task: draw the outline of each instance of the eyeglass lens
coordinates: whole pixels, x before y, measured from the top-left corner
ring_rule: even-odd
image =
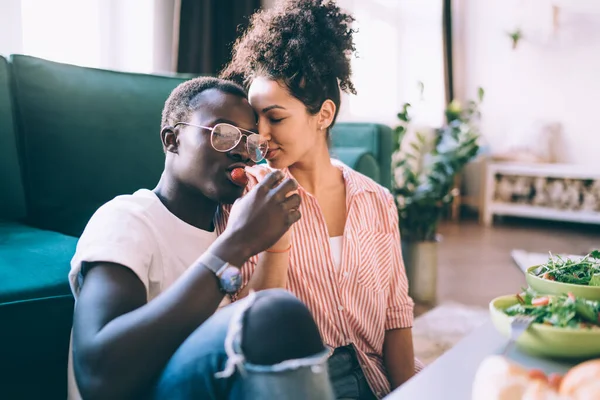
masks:
[[[212,133],[211,142],[215,150],[223,152],[230,151],[238,145],[243,135],[236,127],[226,124],[218,124],[214,126]],[[261,161],[265,156],[268,149],[268,142],[264,140],[257,134],[253,134],[246,137],[246,144],[249,155],[252,160],[256,162]]]

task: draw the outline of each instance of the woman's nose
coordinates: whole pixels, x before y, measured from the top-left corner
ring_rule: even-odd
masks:
[[[259,120],[258,127],[258,132],[261,137],[262,138],[268,141],[272,140],[271,139],[271,134],[269,124],[264,120]]]

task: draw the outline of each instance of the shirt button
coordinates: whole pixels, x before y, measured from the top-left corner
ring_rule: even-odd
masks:
[[[339,311],[343,311],[344,309],[345,308],[341,305],[338,305],[338,309]]]
[[[348,272],[345,272],[344,275],[345,278],[348,278],[349,274]]]

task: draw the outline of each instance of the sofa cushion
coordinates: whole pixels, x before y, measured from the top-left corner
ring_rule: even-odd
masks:
[[[13,109],[10,82],[10,67],[6,59],[0,56],[0,194],[0,218],[9,218],[13,220],[17,220],[25,217],[25,201],[21,177],[21,172],[16,141],[16,129],[13,117]]]
[[[23,168],[29,223],[41,228],[78,236],[95,210],[114,196],[135,191],[141,187],[153,187],[160,177],[164,164],[164,156],[159,139],[161,111],[171,90],[186,79],[94,69],[62,64],[27,56],[12,56],[12,73],[23,158]]]
[[[68,273],[70,268],[70,261],[75,251],[77,239],[72,237],[53,232],[41,230],[23,225],[14,223],[0,223],[0,304],[65,295],[69,295]]]

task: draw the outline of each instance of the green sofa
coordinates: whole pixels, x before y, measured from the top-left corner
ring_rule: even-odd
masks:
[[[67,65],[22,55],[12,55],[9,60],[0,57],[0,399],[64,399],[66,395],[67,354],[74,302],[67,281],[69,266],[79,236],[93,213],[99,206],[119,194],[130,193],[141,187],[152,188],[158,180],[163,167],[164,157],[159,140],[160,116],[163,104],[170,91],[185,78],[118,72]],[[390,173],[391,130],[383,125],[340,123],[332,131],[332,153],[350,166],[389,187]]]

